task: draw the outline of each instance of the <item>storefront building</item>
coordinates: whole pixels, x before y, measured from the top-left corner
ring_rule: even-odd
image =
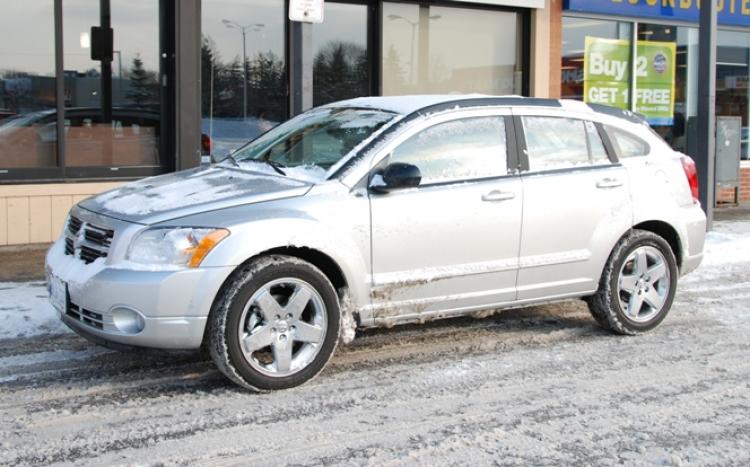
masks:
[[[134,179],[195,166],[209,153],[219,157],[301,110],[292,94],[302,92],[307,107],[357,96],[436,93],[480,93],[548,96],[549,89],[549,0],[500,0],[420,2],[370,0],[326,1],[324,22],[305,26],[303,41],[299,42],[299,28],[288,20],[289,0],[30,0],[5,4],[0,19],[0,246],[50,242],[59,234],[68,209],[78,200]],[[294,77],[306,77],[301,90]]]
[[[560,96],[633,110],[645,115],[651,126],[677,150],[688,152],[693,133],[687,131],[697,114],[698,82],[706,77],[698,68],[699,4],[698,0],[564,0],[555,6],[561,9]],[[750,2],[738,0],[718,0],[717,5],[719,23],[716,74],[716,116],[735,116],[741,119],[741,150],[740,201],[750,201],[750,138],[748,134],[750,111],[750,96],[748,89],[750,74]],[[734,193],[720,190],[717,194],[718,202],[733,201]]]

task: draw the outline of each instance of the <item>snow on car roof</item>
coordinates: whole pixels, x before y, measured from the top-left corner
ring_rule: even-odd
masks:
[[[457,105],[458,106],[529,106],[560,107],[583,112],[602,113],[638,122],[642,121],[642,117],[634,113],[611,107],[600,105],[592,105],[579,101],[574,101],[566,99],[555,99],[524,97],[515,95],[498,96],[479,94],[446,94],[444,95],[417,95],[361,97],[337,102],[329,104],[328,107],[350,107],[371,108],[407,115],[426,108]]]
[[[337,102],[330,105],[337,107],[360,107],[380,109],[404,115],[408,114],[426,107],[461,100],[492,97],[487,95],[475,94],[468,95],[414,95],[392,96],[377,96],[356,98]]]

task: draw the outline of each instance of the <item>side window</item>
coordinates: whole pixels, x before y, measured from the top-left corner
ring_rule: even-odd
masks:
[[[554,117],[546,117],[527,116],[522,117],[530,171],[550,170],[590,165],[589,153],[586,128],[582,120]]]
[[[607,130],[618,157],[619,158],[624,158],[647,155],[649,153],[650,149],[648,144],[639,138],[631,134],[608,125]]]
[[[412,164],[418,167],[422,175],[422,184],[440,183],[494,177],[507,174],[507,149],[504,117],[496,116],[461,119],[437,124],[414,135],[398,146],[391,154],[390,163],[399,162]]]

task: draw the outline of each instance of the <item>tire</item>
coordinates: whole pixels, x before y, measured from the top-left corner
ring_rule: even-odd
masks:
[[[300,385],[316,376],[329,360],[338,344],[341,320],[338,296],[328,278],[313,265],[294,257],[271,255],[251,261],[235,271],[220,292],[209,317],[208,328],[208,341],[209,353],[221,372],[234,382],[250,390],[261,391],[284,389]]]
[[[661,237],[651,232],[639,230],[633,230],[616,244],[608,259],[600,280],[598,291],[586,300],[591,314],[599,325],[616,333],[626,335],[634,335],[652,330],[662,322],[668,313],[673,302],[679,273],[674,253],[668,243]]]

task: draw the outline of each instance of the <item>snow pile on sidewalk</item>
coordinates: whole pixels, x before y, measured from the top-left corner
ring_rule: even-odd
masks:
[[[0,339],[32,336],[42,334],[58,334],[71,331],[61,322],[55,309],[49,304],[46,286],[44,282],[36,282],[14,283],[0,282]]]
[[[706,267],[719,266],[726,264],[733,264],[750,261],[750,221],[721,221],[714,223],[714,231],[708,232],[704,252],[704,259],[700,268]]]
[[[48,294],[44,282],[14,283],[0,283],[0,339],[4,339],[45,334],[55,334],[70,332],[60,321],[56,312],[48,301]],[[699,269],[680,282],[689,288],[692,283],[700,282],[701,277],[713,276],[739,263],[746,262],[750,267],[750,220],[748,221],[723,221],[714,223],[714,231],[708,233],[705,246],[705,257]]]

